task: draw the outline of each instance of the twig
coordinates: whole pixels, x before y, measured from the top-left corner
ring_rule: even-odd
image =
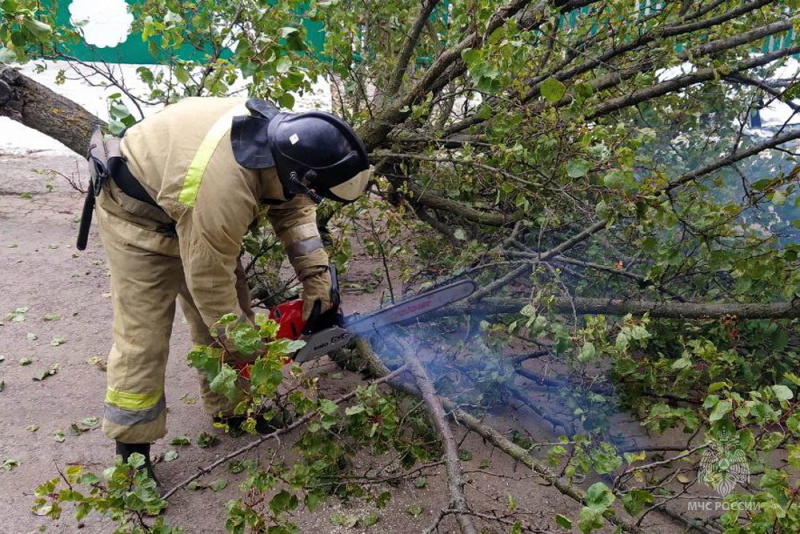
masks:
[[[673,462],[687,457],[700,450],[707,448],[710,444],[704,443],[700,445],[675,456],[664,460],[654,462],[640,466],[632,467],[628,469],[619,476],[618,479],[624,476],[632,473],[636,471],[648,470],[667,465]]]
[[[296,421],[285,427],[277,430],[269,434],[263,435],[257,439],[219,459],[208,466],[199,468],[198,472],[172,488],[164,494],[162,498],[166,500],[170,497],[178,490],[236,457],[260,445],[266,441],[272,439],[276,439],[304,425],[319,414],[319,410],[308,413]],[[403,365],[394,371],[374,380],[371,384],[375,385],[386,382],[398,376],[407,370],[407,366]],[[349,393],[340,397],[332,402],[338,405],[351,399],[356,396],[356,391],[354,390]]]
[[[552,351],[548,349],[542,349],[534,351],[525,353],[513,356],[510,361],[516,366],[517,366],[528,360],[532,359],[536,359],[547,356],[552,354]]]
[[[441,402],[426,371],[413,351],[404,346],[407,364],[425,401],[434,423],[444,442],[445,454],[445,460],[448,476],[448,486],[450,493],[450,507],[457,511],[457,518],[462,534],[477,534],[477,530],[468,514],[468,504],[463,490],[465,482],[460,467],[458,455],[458,448]],[[432,533],[443,516],[441,512],[433,526],[424,532]],[[403,345],[402,341],[397,340]]]

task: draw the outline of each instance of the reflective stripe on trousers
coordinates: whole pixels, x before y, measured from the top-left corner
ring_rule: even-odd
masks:
[[[104,418],[116,424],[124,426],[131,426],[156,420],[166,408],[165,396],[163,392],[157,402],[153,405],[147,408],[129,410],[109,403],[107,398],[104,411]]]

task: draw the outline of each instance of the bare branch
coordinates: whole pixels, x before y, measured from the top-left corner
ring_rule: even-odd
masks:
[[[730,302],[706,303],[682,302],[663,302],[635,300],[575,297],[571,299],[555,297],[550,297],[537,303],[542,306],[549,307],[558,312],[572,313],[574,304],[577,314],[582,315],[601,314],[623,316],[629,314],[640,316],[647,314],[652,317],[682,319],[717,319],[728,316],[744,319],[792,319],[800,317],[800,301],[767,303],[749,302],[744,303]],[[481,301],[480,313],[489,315],[516,313],[531,302],[526,299],[486,298]],[[443,308],[425,315],[424,319],[447,316],[464,316],[476,312],[474,305],[462,303]]]
[[[586,119],[595,119],[627,107],[671,93],[701,82],[714,80],[720,76],[720,72],[714,68],[705,68],[673,79],[658,83],[643,89],[636,90],[625,96],[609,99],[598,106]],[[797,45],[752,58],[730,67],[730,72],[735,73],[765,65],[782,58],[800,52],[800,45]]]
[[[414,49],[429,17],[440,0],[424,0],[416,19],[411,29],[404,42],[396,64],[395,69],[389,80],[387,90],[387,95],[395,95],[400,87]]]
[[[404,347],[406,352],[405,357],[411,372],[414,376],[416,383],[427,406],[437,430],[441,436],[444,443],[446,468],[448,475],[448,488],[450,492],[450,501],[449,506],[458,511],[457,518],[462,534],[478,534],[476,529],[467,513],[469,509],[463,489],[465,482],[461,470],[458,455],[458,448],[441,402],[427,373],[417,357],[408,347]],[[431,532],[430,528],[425,532]]]

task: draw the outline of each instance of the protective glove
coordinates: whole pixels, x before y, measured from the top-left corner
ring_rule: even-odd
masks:
[[[305,325],[303,329],[303,334],[309,334],[340,323],[339,318],[338,302],[332,302],[331,275],[327,268],[303,279],[303,310],[302,314]]]
[[[317,313],[322,314],[329,310],[331,306],[331,278],[330,273],[327,268],[321,268],[319,271],[306,277],[302,281],[303,290],[302,294],[303,302],[303,310],[302,312],[303,320],[307,322],[311,315],[316,302],[320,302],[319,309]]]

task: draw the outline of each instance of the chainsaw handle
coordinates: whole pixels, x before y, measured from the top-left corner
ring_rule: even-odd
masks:
[[[314,304],[307,321],[303,321],[302,315],[304,303],[303,299],[299,298],[284,302],[270,309],[269,316],[279,324],[277,338],[297,340],[304,334],[309,334],[341,323],[339,310],[340,300],[338,277],[335,267],[331,264],[330,268],[331,280],[331,308],[324,313],[320,313],[321,303],[318,299]]]
[[[330,308],[321,314],[321,300],[315,301],[310,314],[301,332],[307,335],[334,326],[341,326],[343,321],[340,309],[340,296],[337,270],[332,263],[329,267],[331,282],[330,296],[331,304]]]

